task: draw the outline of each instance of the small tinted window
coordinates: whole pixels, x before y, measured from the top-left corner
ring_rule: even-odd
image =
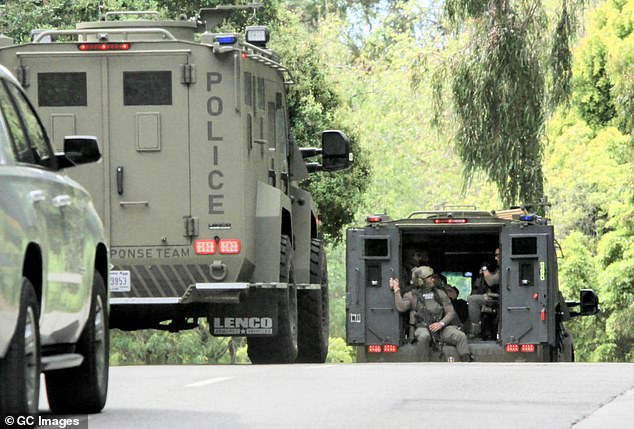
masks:
[[[139,105],[172,105],[172,82],[171,71],[141,71],[139,72],[123,72],[124,99],[124,105],[128,106]]]
[[[258,109],[264,110],[265,106],[265,93],[266,95],[265,86],[265,80],[262,78],[257,78],[257,105]]]
[[[74,72],[72,73],[38,73],[38,105],[43,107],[60,106],[87,106],[87,92],[86,73],[82,72]]]
[[[17,108],[21,117],[30,145],[35,157],[35,162],[42,165],[51,166],[54,158],[53,154],[44,129],[31,105],[20,90],[14,84],[8,84],[9,91],[13,96]]]
[[[244,75],[244,103],[248,106],[252,106],[253,102],[252,100],[253,96],[252,81],[252,74],[249,72],[245,72]]]
[[[364,256],[369,258],[376,257],[389,257],[388,248],[388,238],[366,238],[364,241]]]
[[[512,255],[533,255],[537,254],[537,237],[512,237]]]

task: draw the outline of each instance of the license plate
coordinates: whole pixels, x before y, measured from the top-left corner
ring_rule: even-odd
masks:
[[[110,288],[111,292],[129,292],[131,287],[130,275],[130,271],[110,271]]]

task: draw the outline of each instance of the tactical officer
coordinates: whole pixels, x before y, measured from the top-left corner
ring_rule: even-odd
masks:
[[[500,250],[498,247],[495,252],[496,267],[494,271],[489,270],[488,264],[484,264],[480,270],[480,276],[478,279],[478,284],[467,299],[470,325],[469,330],[469,337],[473,338],[479,336],[481,332],[481,309],[482,305],[495,301],[499,295],[499,288],[500,274],[499,270]]]
[[[417,340],[422,359],[429,361],[430,351],[430,343],[433,338],[436,342],[440,338],[445,344],[455,345],[462,361],[470,361],[471,357],[466,335],[455,326],[450,325],[456,314],[452,305],[445,292],[434,287],[435,280],[433,269],[428,266],[416,267],[412,272],[412,282],[415,288],[401,296],[399,284],[399,280],[391,278],[389,284],[395,295],[395,306],[399,312],[414,311],[416,320],[416,329],[414,333]]]

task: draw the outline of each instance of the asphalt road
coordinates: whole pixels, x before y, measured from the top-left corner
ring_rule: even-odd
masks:
[[[382,428],[452,429],[467,428],[517,428],[634,429],[634,364],[512,364],[446,363],[440,364],[384,363],[347,365],[286,365],[264,366],[245,365],[207,366],[148,366],[111,368],[108,403],[102,413],[88,416],[88,429],[109,428],[226,428],[231,429],[254,428]]]

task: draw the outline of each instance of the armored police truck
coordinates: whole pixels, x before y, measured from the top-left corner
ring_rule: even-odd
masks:
[[[466,327],[469,322],[467,312],[458,311],[460,299],[466,299],[482,279],[480,272],[485,268],[499,273],[499,287],[480,308],[482,331],[468,339],[474,361],[572,361],[574,357],[572,338],[563,323],[575,316],[595,314],[598,310],[598,298],[591,289],[582,290],[579,302],[565,301],[558,290],[557,258],[553,227],[544,218],[520,209],[495,212],[468,210],[416,211],[404,219],[393,220],[384,214],[369,216],[365,227],[348,228],[346,263],[347,274],[346,315],[347,344],[356,347],[358,361],[417,361],[414,331],[419,325],[414,314],[400,313],[396,310],[394,293],[389,287],[389,278],[400,278],[401,294],[414,287],[409,283],[411,269],[418,265],[431,266],[439,278],[437,288],[455,287],[459,292],[454,307],[464,320],[453,321]],[[441,361],[458,359],[455,347],[432,340],[431,359]],[[499,267],[494,262],[496,248],[500,250]]]
[[[289,137],[287,86],[293,81],[290,73],[267,46],[270,31],[264,26],[247,27],[245,35],[213,32],[228,8],[202,9],[198,19],[161,20],[156,13],[136,12],[107,13],[99,22],[78,23],[75,30],[49,30],[36,33],[31,43],[14,45],[4,37],[0,42],[0,61],[13,71],[32,97],[57,148],[61,147],[65,135],[95,134],[103,145],[103,163],[82,167],[70,174],[90,191],[108,232],[111,249],[111,327],[129,330],[152,328],[176,331],[197,326],[198,318],[207,318],[213,336],[247,336],[249,358],[255,363],[324,362],[328,346],[328,287],[325,261],[315,206],[310,194],[299,185],[311,172],[343,170],[351,163],[349,140],[341,131],[323,131],[321,148],[298,148]],[[322,155],[321,163],[308,161],[311,157]]]

